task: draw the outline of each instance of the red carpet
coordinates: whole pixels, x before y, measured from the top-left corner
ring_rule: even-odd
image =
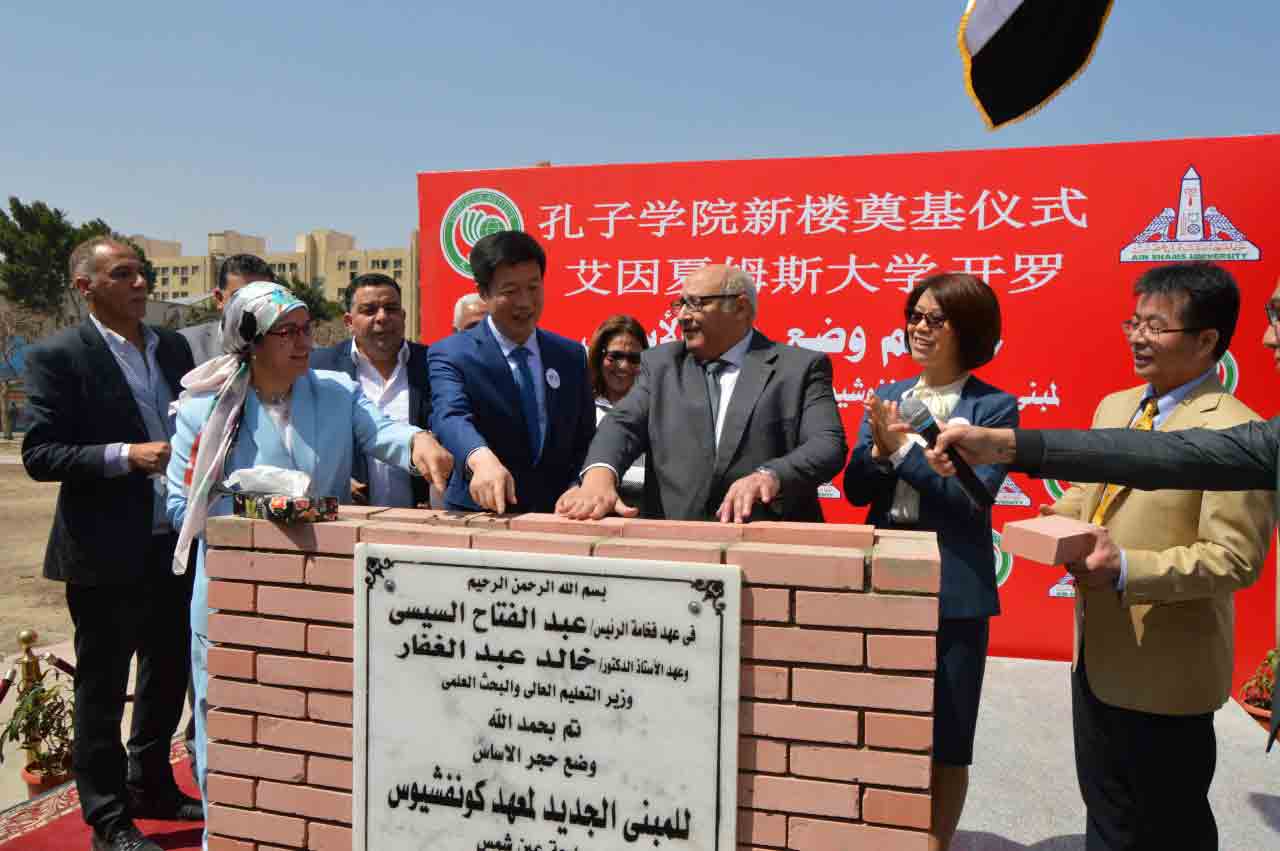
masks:
[[[90,847],[90,828],[82,821],[77,792],[73,783],[68,783],[34,800],[22,803],[0,813],[0,847],[7,851],[87,851]],[[138,820],[136,825],[163,848],[172,851],[199,851],[204,826],[199,823]],[[174,741],[172,755],[175,765],[175,777],[181,789],[189,795],[196,796],[195,785],[186,762],[185,749],[180,741]]]

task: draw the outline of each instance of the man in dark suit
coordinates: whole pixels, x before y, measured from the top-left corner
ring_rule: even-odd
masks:
[[[551,512],[559,495],[576,479],[595,429],[595,409],[582,345],[537,327],[542,311],[546,256],[538,242],[523,231],[504,231],[484,237],[475,244],[469,259],[480,296],[490,308],[488,318],[471,328],[432,344],[428,355],[434,433],[457,461],[444,500],[447,509],[468,510]]]
[[[24,438],[22,455],[26,471],[37,481],[63,481],[45,556],[44,576],[65,583],[77,657],[73,764],[84,820],[93,827],[93,850],[160,851],[133,824],[132,818],[202,819],[200,803],[177,790],[169,759],[169,743],[179,721],[189,672],[189,609],[194,571],[178,577],[170,570],[177,538],[165,517],[163,487],[174,425],[167,406],[180,393],[180,378],[194,366],[188,343],[177,333],[143,325],[148,288],[140,260],[131,248],[103,236],[84,242],[71,253],[71,277],[88,304],[90,318],[28,350],[26,382],[34,422]],[[131,657],[137,653],[138,669],[127,757],[119,738]]]
[[[426,429],[430,426],[431,398],[427,364],[427,346],[405,340],[405,316],[399,283],[382,273],[367,273],[353,279],[345,294],[346,310],[344,321],[353,338],[332,346],[316,350],[311,355],[311,368],[342,372],[357,382],[365,395],[389,418]],[[397,507],[412,507],[429,502],[429,482],[421,476],[412,476],[372,458],[355,453],[352,472],[352,496],[355,503]],[[445,451],[433,440],[437,452]]]
[[[927,453],[930,463],[943,475],[954,474],[954,467],[944,453],[947,447],[955,447],[971,464],[1002,463],[1036,477],[1058,478],[1075,482],[1105,482],[1144,490],[1189,489],[1209,491],[1280,490],[1280,416],[1265,422],[1252,421],[1221,430],[1195,428],[1172,432],[1136,432],[1132,429],[1059,430],[987,429],[954,425],[943,430],[936,449]],[[1104,580],[1118,569],[1120,550],[1105,528],[1098,533],[1094,550],[1084,561],[1071,567],[1078,577],[1101,576]],[[1265,306],[1268,325],[1262,343],[1276,352],[1280,366],[1280,285]],[[1269,751],[1280,729],[1280,688],[1273,693],[1271,730],[1267,747]]]
[[[827,356],[777,344],[752,328],[756,313],[756,290],[750,275],[732,266],[708,265],[689,275],[672,307],[678,312],[684,339],[646,350],[635,386],[602,421],[588,453],[581,486],[568,490],[559,501],[556,511],[574,519],[599,518],[612,511],[635,515],[635,507],[622,505],[617,496],[618,471],[626,470],[639,455],[648,452],[643,513],[650,517],[731,522],[776,518],[815,522],[823,520],[816,489],[844,467],[848,447],[833,395],[831,366]]]
[[[199,365],[224,354],[222,341],[221,312],[234,292],[247,284],[262,281],[275,281],[274,274],[267,262],[253,254],[239,254],[228,257],[220,263],[212,296],[219,314],[217,318],[201,324],[180,329],[179,333],[185,337],[191,348],[194,362]]]

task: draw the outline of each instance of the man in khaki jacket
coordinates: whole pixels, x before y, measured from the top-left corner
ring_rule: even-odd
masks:
[[[1273,515],[1273,495],[1268,492],[1141,491],[1113,485],[1072,486],[1052,508],[1053,512],[1104,525],[1118,549],[1109,564],[1078,579],[1073,715],[1078,780],[1088,813],[1086,839],[1088,851],[1155,848],[1217,849],[1217,828],[1207,797],[1217,756],[1212,714],[1229,695],[1233,660],[1233,592],[1254,583],[1265,561]],[[1229,273],[1213,264],[1189,263],[1156,267],[1138,279],[1134,315],[1123,324],[1137,373],[1149,383],[1105,397],[1096,410],[1093,427],[1169,431],[1200,427],[1219,429],[1260,418],[1226,391],[1216,377],[1216,365],[1230,341],[1238,316],[1239,292]]]

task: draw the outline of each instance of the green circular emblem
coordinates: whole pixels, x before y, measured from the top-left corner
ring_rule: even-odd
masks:
[[[497,189],[480,188],[470,190],[462,194],[449,205],[441,222],[440,241],[443,254],[451,267],[462,276],[472,278],[472,272],[468,259],[472,248],[479,239],[500,231],[524,229],[522,215],[512,199]]]
[[[1217,371],[1218,377],[1228,393],[1235,394],[1239,381],[1239,370],[1238,363],[1229,349],[1217,363]]]
[[[1061,481],[1054,479],[1045,479],[1040,481],[1051,498],[1054,502],[1061,499],[1066,489]]]
[[[992,529],[993,549],[995,558],[997,587],[1002,586],[1008,579],[1012,572],[1014,560],[1013,556],[1001,550],[1001,535]]]

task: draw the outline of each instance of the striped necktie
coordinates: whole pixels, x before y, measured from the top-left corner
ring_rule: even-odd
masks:
[[[1107,513],[1122,487],[1114,484],[1107,484],[1097,507],[1092,515],[1091,522],[1096,525],[1103,525]],[[1132,424],[1131,428],[1144,431],[1152,431],[1158,408],[1156,399],[1153,397],[1146,400],[1136,421]]]

